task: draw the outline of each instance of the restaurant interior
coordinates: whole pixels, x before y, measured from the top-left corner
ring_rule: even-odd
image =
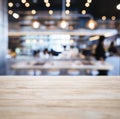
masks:
[[[102,75],[111,76],[120,76],[120,0],[0,0],[0,38],[0,75],[10,75],[51,76],[98,76]],[[104,39],[100,48],[98,45],[102,38]],[[99,48],[99,50],[96,49]]]
[[[120,119],[120,0],[0,0],[0,119]]]

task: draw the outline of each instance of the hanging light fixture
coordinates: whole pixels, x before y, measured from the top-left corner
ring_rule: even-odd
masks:
[[[63,29],[67,28],[68,24],[68,22],[64,20],[62,20],[60,24],[60,27]]]
[[[53,14],[53,10],[49,10],[48,12],[51,16]]]
[[[18,13],[13,13],[13,17],[16,19],[18,19],[20,17]]]
[[[32,22],[32,27],[36,29],[38,29],[40,26],[40,22],[36,20]]]
[[[21,1],[24,5],[26,2],[26,0],[21,0]]]
[[[8,5],[9,7],[13,7],[14,4],[11,2],[9,2]]]
[[[65,11],[66,14],[70,14],[70,11],[68,10]]]
[[[106,20],[106,16],[102,16],[102,20],[105,21]]]
[[[36,14],[36,10],[32,10],[31,12],[34,16]]]
[[[66,29],[67,28],[69,24],[68,23],[64,18],[65,18],[65,0],[62,0],[62,19],[59,25],[61,27],[59,28]]]
[[[95,20],[94,19],[90,19],[87,24],[87,27],[92,30],[96,28],[97,24]]]
[[[120,10],[120,2],[116,7],[117,10]]]

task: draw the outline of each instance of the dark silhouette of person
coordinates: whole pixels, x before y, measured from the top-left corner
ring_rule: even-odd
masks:
[[[108,50],[110,54],[110,56],[115,55],[113,54],[117,52],[117,49],[114,44],[114,41],[112,41],[108,49]]]
[[[96,60],[105,60],[106,57],[105,54],[104,44],[103,44],[105,37],[104,36],[100,36],[100,38],[99,38],[97,46],[95,50],[95,56]]]
[[[103,61],[104,62],[106,58],[104,46],[104,41],[105,37],[104,36],[100,36],[100,38],[99,38],[97,46],[95,50],[95,56],[96,60]],[[107,75],[107,72],[109,71],[105,70],[98,70],[99,74],[97,75]]]

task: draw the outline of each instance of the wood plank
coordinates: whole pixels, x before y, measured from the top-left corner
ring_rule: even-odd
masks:
[[[78,77],[74,77],[62,76],[58,77],[46,76],[40,77],[18,76],[9,76],[3,77],[5,76],[1,77],[0,78],[0,119],[55,119],[68,119],[66,118],[73,119],[120,119],[120,77],[107,77],[103,76],[99,77],[88,77],[84,76]]]

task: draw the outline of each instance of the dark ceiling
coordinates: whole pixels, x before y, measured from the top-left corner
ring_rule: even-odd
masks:
[[[116,16],[117,19],[120,19],[120,10],[118,10],[117,11],[116,6],[119,2],[120,4],[120,0],[92,0],[92,2],[90,6],[91,7],[86,8],[85,6],[85,2],[86,4],[87,0],[71,0],[71,6],[68,8],[67,9],[71,11],[78,11],[78,13],[82,13],[80,12],[84,9],[96,19],[98,19],[105,15],[107,18],[111,18],[111,16]],[[49,0],[51,5],[50,8],[47,8],[45,5],[44,0],[28,0],[26,1],[30,3],[30,7],[28,8],[25,7],[24,4],[21,3],[21,0],[8,0],[8,2],[12,2],[16,5],[13,6],[15,7],[9,8],[8,9],[18,12],[16,11],[28,11],[34,9],[38,11],[40,10],[41,11],[46,11],[52,9],[54,12],[54,10],[61,11],[62,9],[62,0]]]

